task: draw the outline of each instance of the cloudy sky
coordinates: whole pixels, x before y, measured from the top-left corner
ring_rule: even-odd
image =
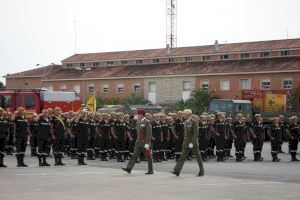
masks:
[[[36,64],[47,65],[53,63],[58,63],[65,58],[77,53],[99,52],[156,48],[164,48],[166,41],[166,0],[32,0],[0,0],[0,82],[5,80],[1,77],[9,73],[14,73],[34,68]],[[295,0],[178,0],[177,33],[178,37],[177,46],[192,46],[212,44],[217,40],[222,43],[279,39],[294,38],[300,38],[300,0]],[[75,49],[75,34],[74,21],[76,21],[77,44]]]

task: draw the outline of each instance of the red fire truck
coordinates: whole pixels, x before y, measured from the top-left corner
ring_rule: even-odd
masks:
[[[51,91],[44,89],[20,90],[14,89],[12,90],[0,90],[0,106],[7,111],[14,112],[19,107],[24,107],[27,114],[34,113],[40,113],[43,109],[59,107],[61,108],[63,112],[74,111],[78,111],[81,107],[81,101],[76,96],[75,92]]]

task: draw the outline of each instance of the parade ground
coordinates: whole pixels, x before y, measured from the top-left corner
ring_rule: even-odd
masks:
[[[300,200],[300,162],[290,162],[290,155],[286,153],[278,154],[282,161],[278,163],[271,162],[270,147],[270,143],[265,143],[263,152],[264,162],[252,162],[253,158],[251,150],[252,146],[249,142],[247,145],[246,154],[248,161],[243,163],[237,163],[232,159],[224,163],[219,163],[213,160],[204,163],[205,171],[205,177],[196,177],[198,170],[197,165],[195,161],[187,161],[179,178],[170,173],[175,164],[175,160],[159,163],[154,163],[155,175],[144,175],[147,169],[147,162],[137,163],[131,174],[127,174],[120,169],[126,164],[114,161],[102,162],[98,160],[92,161],[87,161],[88,166],[77,166],[77,160],[72,160],[68,158],[63,159],[67,166],[61,166],[57,167],[53,165],[53,158],[49,158],[48,161],[52,166],[50,167],[38,167],[37,158],[27,156],[24,161],[30,166],[27,168],[16,168],[16,161],[14,156],[9,156],[5,157],[5,162],[9,168],[0,169],[0,200],[36,200],[53,200],[90,200],[107,199],[118,200],[122,199],[143,200],[148,200],[182,199],[189,200],[193,199],[202,200],[239,200],[243,199],[256,200],[272,200],[291,199]],[[284,152],[288,152],[288,146],[286,142],[283,147]]]

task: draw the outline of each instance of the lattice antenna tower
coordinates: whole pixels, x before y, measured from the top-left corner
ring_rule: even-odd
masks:
[[[177,46],[177,0],[166,0],[166,47],[172,49],[176,48]]]

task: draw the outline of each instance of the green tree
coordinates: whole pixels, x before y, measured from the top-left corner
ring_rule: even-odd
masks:
[[[193,112],[193,113],[197,114],[201,114],[202,112],[206,111],[211,100],[217,98],[217,97],[214,92],[208,92],[207,90],[201,89],[197,89],[199,90],[195,90],[191,93],[190,97],[187,101],[187,102],[190,106]]]
[[[149,101],[144,99],[139,95],[136,93],[132,93],[132,94],[123,100],[122,105],[126,106],[135,105],[141,105],[148,104],[149,102]]]
[[[5,87],[3,83],[3,82],[0,81],[0,88],[4,88]]]
[[[172,107],[172,111],[175,112],[181,111],[190,107],[189,106],[183,99],[180,100],[175,102],[175,103]]]
[[[112,98],[107,99],[105,103],[107,105],[120,105],[121,104],[121,100],[119,98],[115,97],[110,97]]]
[[[97,94],[96,99],[97,109],[102,108],[103,108],[106,103],[107,100],[105,98],[98,95]]]

